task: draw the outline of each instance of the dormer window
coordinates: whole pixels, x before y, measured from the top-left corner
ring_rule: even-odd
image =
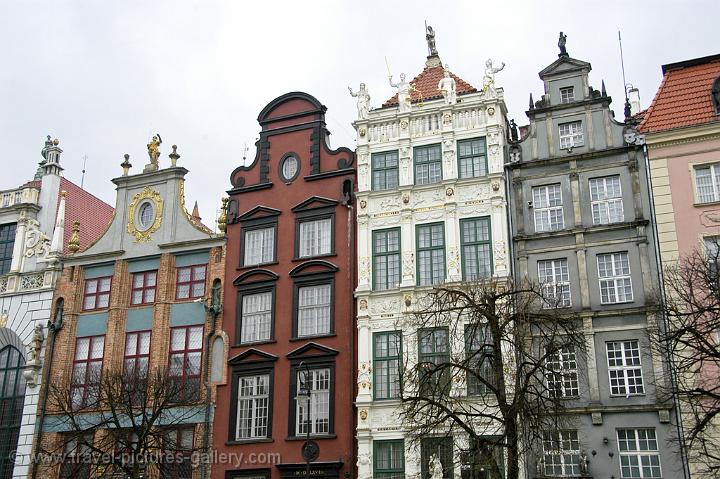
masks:
[[[720,115],[720,77],[718,77],[713,84],[712,93],[712,97],[716,115]]]
[[[560,91],[561,103],[564,104],[570,103],[575,101],[574,92],[574,87],[566,87],[564,88],[560,88]]]
[[[559,132],[560,148],[564,150],[567,149],[569,150],[575,147],[584,146],[584,141],[583,130],[581,121],[574,121],[572,122],[559,124]]]

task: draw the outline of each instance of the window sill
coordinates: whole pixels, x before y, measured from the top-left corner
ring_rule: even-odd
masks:
[[[309,437],[310,440],[331,439],[337,438],[336,434],[327,434],[319,435],[315,434],[310,434]],[[302,436],[290,436],[286,437],[285,441],[303,441],[308,440],[308,436],[304,435]]]
[[[81,311],[80,310],[80,314],[89,313],[95,313],[109,311],[110,308],[108,307],[104,308],[90,309],[85,309]]]
[[[697,201],[693,203],[694,208],[695,207],[699,207],[716,206],[720,205],[720,201],[702,202],[697,202]]]
[[[611,302],[605,303],[601,302],[601,305],[604,306],[608,306],[625,304],[629,304],[634,302],[634,300],[627,300],[629,301]]]
[[[643,394],[639,394],[621,395],[609,395],[610,399],[626,399],[636,397],[645,397],[646,395],[644,392]]]
[[[289,339],[290,342],[295,342],[299,341],[317,339],[326,338],[337,337],[336,333],[329,333],[331,334],[316,335],[310,336],[294,337]]]
[[[373,397],[373,403],[378,403],[381,405],[385,405],[399,403],[401,402],[401,398],[377,398]]]
[[[271,438],[252,438],[254,439],[231,440],[225,442],[226,447],[227,446],[242,445],[246,444],[265,443],[273,443],[275,439]]]
[[[299,262],[313,260],[323,258],[335,257],[338,255],[334,252],[329,253],[321,255],[311,256],[299,257],[295,257],[290,261],[295,262]]]
[[[237,271],[248,270],[256,268],[260,268],[262,267],[276,265],[280,263],[277,261],[272,261],[274,262],[263,263],[251,265],[242,265],[237,267],[236,269]]]
[[[264,340],[260,341],[248,342],[233,344],[229,347],[234,348],[252,347],[260,345],[271,344],[277,343],[277,340],[273,339],[269,339],[271,340]]]
[[[129,303],[128,308],[140,308],[153,306],[157,303],[155,302],[148,302],[150,303],[146,303],[130,304]]]

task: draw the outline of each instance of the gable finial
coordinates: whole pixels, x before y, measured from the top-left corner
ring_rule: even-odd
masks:
[[[566,58],[570,56],[567,52],[566,47],[567,36],[562,32],[560,32],[558,41],[558,45],[560,52],[558,56],[560,58]]]
[[[535,106],[534,104],[533,97],[532,93],[530,93],[529,100],[529,109],[532,110],[533,110]]]

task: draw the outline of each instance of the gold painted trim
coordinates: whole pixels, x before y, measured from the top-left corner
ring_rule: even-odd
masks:
[[[163,217],[163,201],[159,192],[152,190],[146,186],[144,190],[134,196],[128,208],[128,221],[127,232],[135,237],[135,242],[146,242],[151,240],[151,234],[158,230],[161,225]],[[152,202],[155,209],[155,218],[153,224],[148,228],[144,230],[138,230],[135,224],[136,209],[141,202],[146,199]]]
[[[190,223],[194,227],[200,231],[209,234],[214,234],[209,228],[202,224],[195,221],[186,208],[185,203],[184,180],[179,181],[178,195],[178,199],[181,210],[186,218]]]

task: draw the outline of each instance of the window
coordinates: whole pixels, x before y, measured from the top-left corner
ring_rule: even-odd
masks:
[[[96,336],[92,337],[87,337],[77,338],[73,366],[73,374],[71,388],[71,400],[73,408],[78,408],[93,407],[99,398],[101,376],[104,351],[104,336]]]
[[[264,341],[268,341],[272,339],[273,293],[271,290],[258,293],[250,294],[243,294],[241,304],[240,327],[240,343],[248,343]]]
[[[491,233],[490,218],[473,218],[460,220],[462,261],[462,269],[463,279],[467,281],[473,281],[490,278],[492,273]]]
[[[183,428],[166,430],[163,438],[164,442],[163,446],[164,452],[164,456],[169,460],[161,462],[160,467],[160,476],[164,478],[183,479],[192,479],[192,456],[194,445],[194,431],[192,427],[185,427]]]
[[[203,332],[203,326],[171,327],[171,335],[169,357],[169,376],[174,378],[174,395],[177,402],[190,402],[195,401],[199,398]]]
[[[543,447],[545,467],[545,475],[550,476],[580,476],[580,447],[577,431],[573,430],[557,430],[559,431],[545,432],[543,436]]]
[[[25,393],[25,381],[23,375],[25,362],[19,350],[12,346],[5,346],[0,352],[0,411],[4,412],[0,424],[0,477],[8,478],[12,476],[14,464],[14,454],[17,448],[23,412]]]
[[[154,303],[156,291],[157,270],[153,271],[149,271],[136,273],[132,274],[131,299],[131,304],[135,305],[140,304],[147,304]]]
[[[307,434],[309,428],[310,434],[324,435],[331,433],[330,422],[331,368],[320,368],[307,371],[301,370],[297,371],[297,384],[301,385],[305,384],[310,389],[309,416],[307,404],[303,405],[295,401],[296,407],[296,422],[295,427],[296,435],[301,436]]]
[[[11,267],[16,231],[16,223],[0,225],[0,274],[4,274],[8,272]]]
[[[319,284],[321,285],[302,286],[297,289],[298,301],[298,317],[297,333],[298,337],[313,336],[327,334],[331,333],[332,284]]]
[[[621,477],[626,478],[662,478],[658,445],[655,429],[649,428],[641,429],[617,429],[618,445],[620,455]]]
[[[269,423],[270,401],[270,374],[266,373],[239,377],[238,384],[238,399],[235,440],[263,438],[270,437]]]
[[[205,295],[206,269],[206,264],[200,265],[178,267],[177,271],[176,299],[185,299],[200,298]]]
[[[708,236],[704,238],[705,253],[708,263],[708,280],[713,291],[717,292],[720,288],[720,236]]]
[[[579,147],[584,145],[584,140],[582,123],[580,120],[567,123],[559,124],[559,129],[560,149],[571,149],[575,147]]]
[[[143,203],[140,209],[138,217],[139,219],[139,225],[141,230],[145,230],[149,228],[152,224],[154,219],[154,210],[152,202]]]
[[[538,279],[541,285],[544,302],[543,307],[547,308],[562,307],[567,307],[571,306],[571,296],[568,265],[566,257],[561,259],[545,260],[538,261]]]
[[[420,385],[427,395],[440,395],[447,392],[450,386],[451,372],[449,368],[442,366],[450,362],[448,328],[433,328],[418,330],[419,348],[418,367],[420,371]]]
[[[126,334],[124,361],[124,376],[130,380],[138,378],[147,378],[150,351],[151,331],[143,331],[139,332],[130,332]]]
[[[433,476],[430,466],[430,461],[432,456],[436,456],[440,461],[443,471],[443,479],[452,479],[454,475],[453,437],[427,437],[421,439],[421,467],[422,479],[431,479]]]
[[[495,375],[492,367],[493,351],[493,342],[490,330],[485,323],[466,324],[464,333],[465,339],[466,366],[470,370],[466,372],[467,378],[467,395],[476,395],[485,394],[491,391],[491,387],[495,386]]]
[[[486,143],[485,138],[478,138],[474,139],[457,141],[459,168],[459,178],[467,178],[478,177],[487,175]]]
[[[578,370],[575,350],[574,346],[570,345],[561,347],[555,351],[548,354],[545,359],[546,372],[545,372],[548,390],[551,397],[560,398],[579,396]]]
[[[621,222],[624,220],[624,216],[620,178],[620,175],[589,179],[593,224],[607,224]]]
[[[400,374],[402,347],[401,332],[397,331],[390,331],[388,332],[379,332],[373,334],[374,342],[373,356],[374,392],[375,399],[392,399],[400,397]]]
[[[385,290],[399,287],[400,283],[401,270],[400,255],[400,229],[373,231],[373,288],[376,290]]]
[[[574,92],[574,88],[572,87],[565,87],[560,89],[561,103],[564,104],[570,103],[575,101]]]
[[[442,176],[441,145],[432,145],[414,148],[415,180],[415,185],[421,185],[437,183],[442,181]]]
[[[699,166],[695,168],[695,173],[697,193],[697,201],[700,203],[704,203],[720,201],[720,165],[708,165],[704,166]]]
[[[610,304],[628,302],[633,301],[633,295],[628,254],[627,252],[620,252],[616,253],[601,254],[597,255],[598,269],[598,274],[600,282],[601,304]]]
[[[274,224],[273,226],[251,229],[246,229],[243,233],[244,237],[243,245],[244,249],[243,266],[251,266],[275,262],[275,240],[276,228]]]
[[[544,186],[533,187],[532,191],[535,227],[535,232],[553,231],[563,229],[564,225],[561,185],[558,183]]]
[[[399,184],[398,161],[398,151],[392,151],[394,152],[375,153],[371,155],[372,169],[372,190],[375,191],[397,188]]]
[[[93,435],[91,433],[81,435],[76,437],[66,436],[63,439],[63,462],[60,468],[60,479],[89,479],[91,470],[92,463],[90,459],[91,449],[93,442]]]
[[[421,225],[417,226],[417,254],[418,286],[431,285],[443,283],[445,279],[445,266],[444,223],[435,223],[437,224]]]
[[[610,386],[610,394],[613,396],[621,396],[644,395],[644,386],[642,374],[641,359],[639,349],[639,344],[637,340],[628,340],[626,341],[615,341],[606,343],[608,362],[608,370]]]
[[[332,230],[333,222],[332,218],[324,218],[308,221],[303,221],[299,222],[298,253],[298,257],[302,258],[316,256],[331,254],[333,249],[332,246]]]
[[[85,280],[83,303],[83,311],[108,308],[109,304],[110,292],[112,280],[112,277],[108,276],[109,277],[104,277],[89,279]]]
[[[373,477],[379,479],[405,479],[404,460],[404,440],[395,440],[373,441]]]
[[[282,161],[281,172],[282,179],[287,182],[293,181],[299,172],[299,163],[297,157],[290,155],[285,157]]]

